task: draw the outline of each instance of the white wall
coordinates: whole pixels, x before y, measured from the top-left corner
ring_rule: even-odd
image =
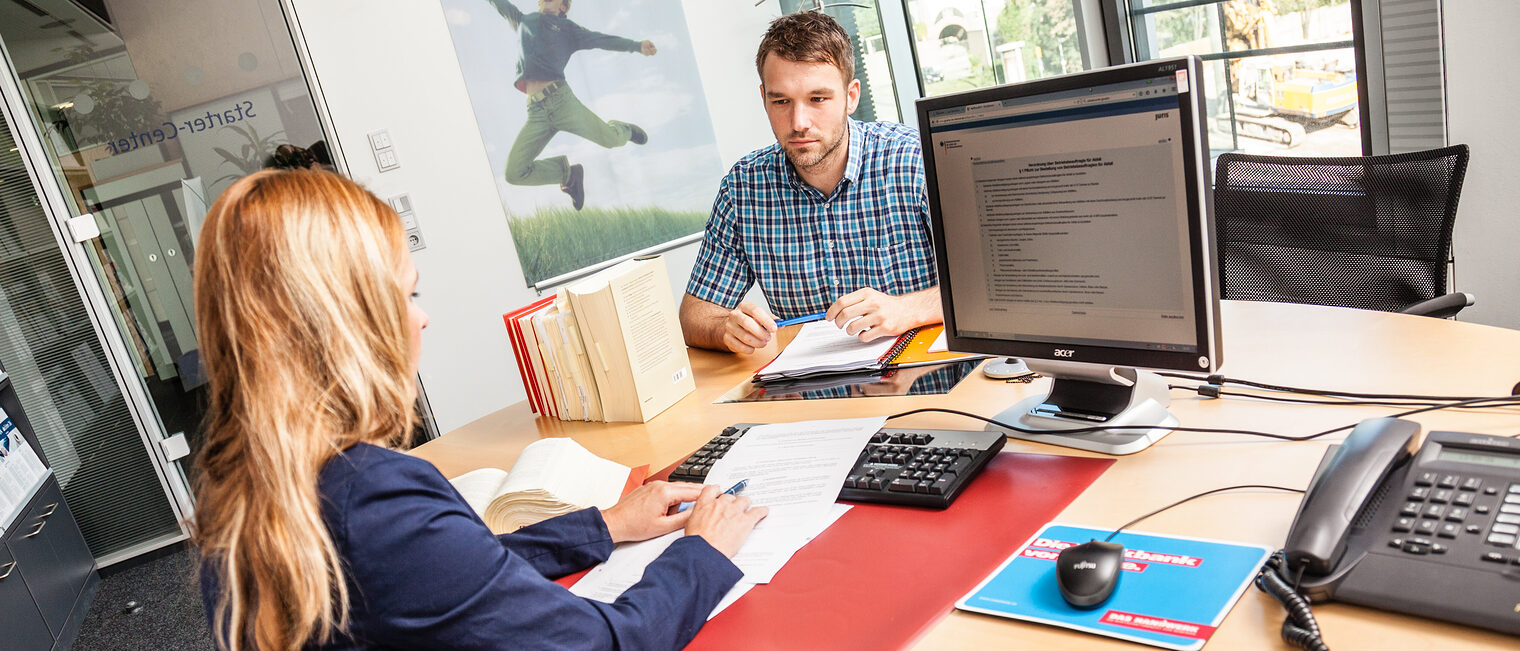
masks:
[[[1520,170],[1520,132],[1512,119],[1520,105],[1520,44],[1515,37],[1515,27],[1520,24],[1520,4],[1511,0],[1448,0],[1442,4],[1449,142],[1469,144],[1471,156],[1459,206],[1454,245],[1457,264],[1455,289],[1475,293],[1479,302],[1459,315],[1460,320],[1520,329],[1520,203],[1520,193],[1514,178]]]
[[[290,0],[311,56],[313,68],[352,176],[383,198],[403,193],[410,194],[427,247],[413,255],[421,277],[419,302],[429,315],[420,372],[440,432],[446,432],[526,398],[500,315],[534,300],[538,295],[527,287],[496,191],[496,187],[441,6],[436,0]],[[714,117],[725,116],[725,165],[770,138],[754,83],[742,84],[744,105],[720,106]],[[381,128],[389,131],[402,166],[380,174],[369,151],[368,134]],[[683,293],[698,247],[694,243],[665,253],[674,293]],[[688,2],[694,20],[711,14],[716,9]],[[709,65],[704,71],[704,84],[720,84],[725,80]],[[769,19],[752,8],[742,11],[748,23]],[[726,48],[753,50],[759,31],[741,49],[733,45],[731,33]]]
[[[352,176],[383,198],[403,193],[410,194],[427,247],[413,255],[420,273],[419,302],[432,320],[425,331],[420,373],[440,431],[444,433],[525,397],[500,314],[532,301],[535,295],[526,285],[505,220],[441,7],[435,0],[291,0]],[[401,164],[400,168],[380,174],[368,147],[367,133],[388,129]]]

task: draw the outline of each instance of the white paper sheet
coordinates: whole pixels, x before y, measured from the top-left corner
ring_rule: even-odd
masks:
[[[822,372],[842,372],[880,368],[882,364],[881,359],[896,343],[896,338],[886,337],[863,343],[829,321],[815,321],[802,326],[797,335],[776,358],[759,372],[762,379],[773,379],[779,377],[791,377]]]
[[[734,561],[745,573],[747,582],[766,583],[827,519],[847,475],[867,442],[884,425],[884,417],[810,421],[755,426],[739,439],[709,471],[705,482],[727,487],[741,480],[749,480],[743,493],[754,505],[769,507],[770,513],[755,529]]]
[[[612,603],[630,587],[641,580],[646,567],[657,558],[674,541],[684,535],[684,531],[677,531],[655,539],[618,545],[607,561],[593,569],[569,589],[573,594],[606,603]],[[745,578],[735,585],[708,615],[709,620],[735,602],[757,584]],[[821,526],[805,538],[810,540],[823,532],[852,507],[836,503]]]

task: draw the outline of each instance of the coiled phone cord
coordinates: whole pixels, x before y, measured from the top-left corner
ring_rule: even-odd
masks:
[[[1329,647],[1322,639],[1320,629],[1312,612],[1309,601],[1284,576],[1288,563],[1284,552],[1280,549],[1270,557],[1257,576],[1255,584],[1259,589],[1277,599],[1288,613],[1281,628],[1282,640],[1292,647],[1309,651],[1329,651]]]

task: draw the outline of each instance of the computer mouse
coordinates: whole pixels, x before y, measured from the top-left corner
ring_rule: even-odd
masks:
[[[1067,548],[1059,552],[1056,562],[1056,575],[1058,588],[1063,599],[1074,607],[1086,609],[1098,606],[1110,597],[1117,586],[1122,570],[1124,547],[1116,543],[1094,540]]]

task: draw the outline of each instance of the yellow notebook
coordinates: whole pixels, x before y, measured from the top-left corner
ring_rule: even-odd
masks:
[[[903,335],[907,342],[899,341],[900,348],[887,365],[890,368],[899,368],[937,364],[955,361],[985,357],[985,355],[944,351],[929,351],[931,347],[944,331],[943,323],[930,326],[924,326],[908,332]]]

